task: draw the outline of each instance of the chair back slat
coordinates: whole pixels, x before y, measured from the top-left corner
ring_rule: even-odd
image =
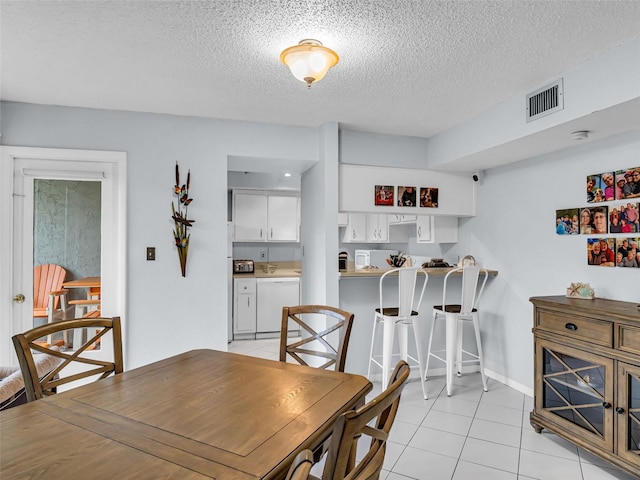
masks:
[[[466,266],[462,268],[463,277],[462,275],[462,286],[461,290],[462,294],[461,299],[461,314],[470,314],[475,303],[475,299],[477,290],[477,285],[480,269],[478,266]]]
[[[33,401],[55,393],[58,386],[99,375],[100,380],[112,374],[118,374],[123,372],[123,363],[121,325],[119,316],[111,318],[88,318],[64,320],[43,325],[17,335],[12,338],[24,380],[27,401]],[[74,345],[74,351],[60,350],[39,340],[43,338],[51,336],[57,333],[76,330],[85,329],[89,332],[87,341],[80,345]],[[113,361],[104,360],[82,356],[89,350],[95,348],[97,344],[104,345],[102,341],[103,337],[110,332],[113,344]],[[60,363],[45,376],[39,378],[34,357],[34,352],[39,352],[61,359]],[[67,366],[82,364],[85,370],[79,373],[65,375]]]
[[[321,305],[301,305],[299,306],[284,306],[282,312],[281,335],[279,360],[285,362],[290,358],[301,364],[325,369],[334,365],[336,371],[344,371],[348,346],[354,317],[352,313],[333,307]],[[300,328],[301,338],[293,337],[290,344],[289,334],[289,322],[292,322]],[[318,365],[308,365],[312,358],[318,359]],[[322,325],[322,328],[315,328],[310,325],[312,319],[314,325]],[[337,346],[334,346],[336,333],[338,337]]]
[[[65,269],[58,265],[52,264],[42,264],[34,267],[33,283],[34,287],[33,300],[34,308],[39,309],[44,309],[48,307],[49,297],[49,292],[62,290],[61,289],[67,273]],[[56,305],[51,306],[57,309],[58,297],[55,298]]]
[[[380,394],[362,407],[342,414],[336,422],[332,433],[322,476],[323,480],[361,480],[378,478],[383,465],[387,439],[397,413],[400,401],[400,396],[409,376],[410,370],[409,366],[405,361],[400,361],[395,368],[387,388]],[[357,455],[357,447],[365,444],[357,441],[362,435],[370,437],[369,449],[364,456]],[[355,462],[356,456],[361,459],[356,466]]]

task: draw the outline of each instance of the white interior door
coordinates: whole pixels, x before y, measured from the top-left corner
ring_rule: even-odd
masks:
[[[9,226],[0,236],[0,255],[3,265],[0,281],[2,292],[10,291],[11,295],[3,295],[0,301],[0,336],[1,348],[0,361],[4,364],[16,364],[11,338],[13,334],[33,328],[33,297],[34,236],[34,183],[36,179],[52,179],[101,182],[100,261],[102,316],[120,316],[126,325],[125,310],[126,274],[125,270],[126,182],[126,154],[119,152],[104,152],[14,147],[0,147],[2,151],[1,179],[2,193],[2,209],[0,213],[3,226]],[[96,351],[90,355],[105,356],[111,350],[110,345],[105,343],[100,351]],[[15,299],[22,294],[26,300],[21,303]],[[10,174],[12,181],[7,180]]]

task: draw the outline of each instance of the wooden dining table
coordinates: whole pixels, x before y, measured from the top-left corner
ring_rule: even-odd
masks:
[[[371,382],[361,376],[212,350],[193,350],[0,413],[0,477],[4,480],[22,478],[66,479],[70,478],[193,479],[209,478],[242,480],[247,479],[283,479],[296,454],[306,448],[316,449],[326,439],[339,415],[364,403],[365,396],[372,388]]]

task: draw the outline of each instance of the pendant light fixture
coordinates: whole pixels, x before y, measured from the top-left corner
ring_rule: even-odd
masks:
[[[300,41],[298,45],[292,46],[282,51],[280,55],[280,59],[284,64],[288,66],[295,78],[306,83],[310,89],[312,83],[319,81],[324,77],[329,69],[337,64],[339,60],[337,53],[326,47],[324,47],[320,41],[312,39],[305,39]]]

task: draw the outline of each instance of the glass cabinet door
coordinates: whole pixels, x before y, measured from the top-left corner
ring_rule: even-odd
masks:
[[[537,345],[537,381],[543,383],[538,391],[543,393],[536,398],[536,409],[541,415],[586,440],[609,450],[613,450],[613,376],[613,361],[590,353],[540,340]]]
[[[616,407],[618,427],[620,430],[618,436],[618,454],[624,457],[628,460],[636,464],[640,469],[640,367],[634,366],[620,362],[618,368],[619,381],[618,404]]]

